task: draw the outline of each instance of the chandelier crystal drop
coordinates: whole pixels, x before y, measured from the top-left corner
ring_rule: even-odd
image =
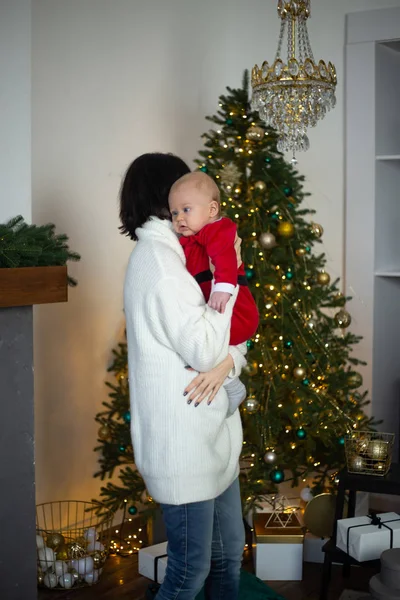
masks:
[[[310,0],[278,0],[278,14],[281,20],[279,40],[275,59],[272,66],[265,60],[260,69],[256,64],[252,70],[252,109],[258,111],[261,118],[278,132],[278,150],[293,153],[293,163],[296,163],[295,152],[308,150],[309,144],[307,129],[314,126],[325,116],[326,112],[336,105],[335,89],[337,81],[336,69],[330,61],[327,66],[323,59],[317,63],[314,59],[307,28],[307,20],[310,15]],[[287,42],[287,55],[286,62],[281,55],[285,38]]]

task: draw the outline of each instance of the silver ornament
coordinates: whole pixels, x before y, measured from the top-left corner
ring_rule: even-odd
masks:
[[[275,236],[271,233],[269,232],[265,232],[260,235],[259,240],[261,246],[266,249],[271,249],[273,248],[277,245]]]
[[[258,410],[259,406],[259,402],[253,397],[251,397],[246,399],[243,403],[243,407],[246,411],[247,413],[252,414],[256,412]]]
[[[306,369],[300,366],[294,368],[293,373],[294,378],[298,379],[302,379],[301,380],[306,378]]]
[[[310,319],[306,322],[306,326],[311,330],[315,330],[316,325],[316,321],[314,319]]]
[[[270,464],[274,463],[277,459],[277,455],[272,451],[267,451],[264,456],[264,460],[265,462]]]
[[[381,440],[371,440],[368,445],[367,450],[368,454],[372,459],[382,461],[386,460],[388,456],[388,442]]]
[[[357,456],[352,456],[349,461],[349,467],[351,471],[356,471],[358,472],[364,470],[365,466],[365,462],[363,458],[360,456],[355,455]]]
[[[265,182],[261,180],[259,180],[254,184],[254,188],[259,191],[262,192],[263,192],[266,190],[267,186]]]

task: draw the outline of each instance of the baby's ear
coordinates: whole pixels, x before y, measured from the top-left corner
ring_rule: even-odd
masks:
[[[219,213],[219,203],[215,201],[211,201],[210,206],[210,216],[213,217],[217,216]]]

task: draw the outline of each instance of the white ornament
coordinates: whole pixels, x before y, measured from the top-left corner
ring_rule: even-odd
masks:
[[[57,576],[53,573],[47,573],[44,577],[44,582],[45,586],[49,588],[53,588],[57,586],[58,581]]]
[[[36,543],[37,549],[41,549],[45,547],[45,542],[42,536],[40,535],[36,535]]]
[[[59,577],[63,575],[68,571],[68,567],[66,563],[60,560],[57,560],[54,565],[55,574]]]
[[[70,589],[74,585],[75,579],[73,574],[71,573],[66,573],[62,575],[61,575],[58,580],[60,586],[66,589]]]
[[[41,568],[45,571],[50,569],[54,570],[55,555],[53,549],[46,547],[44,547],[38,551],[38,557]]]
[[[92,542],[88,545],[87,550],[88,552],[99,551],[104,551],[105,549],[104,545],[99,542],[100,541],[94,541],[96,542]]]
[[[93,526],[86,531],[85,532],[83,537],[89,541],[92,542],[92,541],[94,542],[97,538],[97,533],[95,528]]]
[[[99,572],[96,570],[92,571],[94,572],[88,573],[86,574],[84,580],[90,585],[91,585],[97,582],[99,578]]]
[[[94,562],[92,557],[88,556],[80,559],[79,558],[77,566],[73,566],[78,572],[81,575],[85,575],[92,572],[94,568]]]
[[[301,490],[300,495],[301,499],[306,502],[310,502],[312,500],[313,496],[313,495],[310,488],[308,487],[306,487]]]

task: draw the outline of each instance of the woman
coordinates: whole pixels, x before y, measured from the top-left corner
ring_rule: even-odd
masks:
[[[157,595],[157,600],[193,600],[204,584],[207,600],[236,600],[238,596],[240,566],[244,543],[244,535],[238,479],[239,467],[238,462],[242,444],[242,428],[238,410],[227,419],[228,399],[222,383],[233,367],[236,375],[243,365],[243,358],[236,348],[228,348],[231,314],[237,291],[233,295],[222,315],[206,305],[200,287],[186,270],[183,251],[171,225],[168,207],[168,195],[172,184],[190,170],[182,160],[170,154],[146,154],[133,161],[127,172],[121,188],[120,206],[121,230],[137,242],[129,261],[125,282],[124,293],[131,400],[131,429],[136,465],[144,480],[151,496],[161,504],[168,537],[168,565],[165,579]],[[200,373],[194,381],[187,364]]]

